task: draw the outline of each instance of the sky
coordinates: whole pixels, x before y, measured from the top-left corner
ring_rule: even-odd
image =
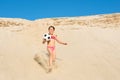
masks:
[[[9,18],[21,18],[31,20],[39,19],[44,18],[48,18],[65,17],[70,17],[85,16],[101,14],[107,14],[116,13],[120,13],[120,0],[0,0],[0,17]]]

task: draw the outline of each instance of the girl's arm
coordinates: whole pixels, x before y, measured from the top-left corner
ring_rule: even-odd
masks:
[[[61,41],[57,39],[57,35],[56,37],[56,41],[61,44],[66,45],[67,45],[67,43],[61,42]]]

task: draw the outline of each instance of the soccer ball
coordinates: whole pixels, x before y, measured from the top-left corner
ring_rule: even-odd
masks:
[[[46,34],[43,34],[43,39],[46,39],[44,40],[49,41],[51,39],[51,35],[48,34],[48,33],[44,33]]]

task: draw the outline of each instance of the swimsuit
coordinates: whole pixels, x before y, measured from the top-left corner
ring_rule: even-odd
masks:
[[[48,48],[53,52],[55,50],[55,46],[47,46],[47,48]],[[51,35],[51,39],[54,39],[55,41],[56,37],[52,35]]]
[[[55,50],[55,46],[47,46],[47,48],[48,48],[53,52]]]
[[[56,37],[52,35],[51,35],[51,39],[54,39],[55,41]]]

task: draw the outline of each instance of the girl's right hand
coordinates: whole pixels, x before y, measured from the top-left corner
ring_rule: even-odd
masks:
[[[46,42],[46,38],[45,40],[44,38],[42,43],[44,44]]]

